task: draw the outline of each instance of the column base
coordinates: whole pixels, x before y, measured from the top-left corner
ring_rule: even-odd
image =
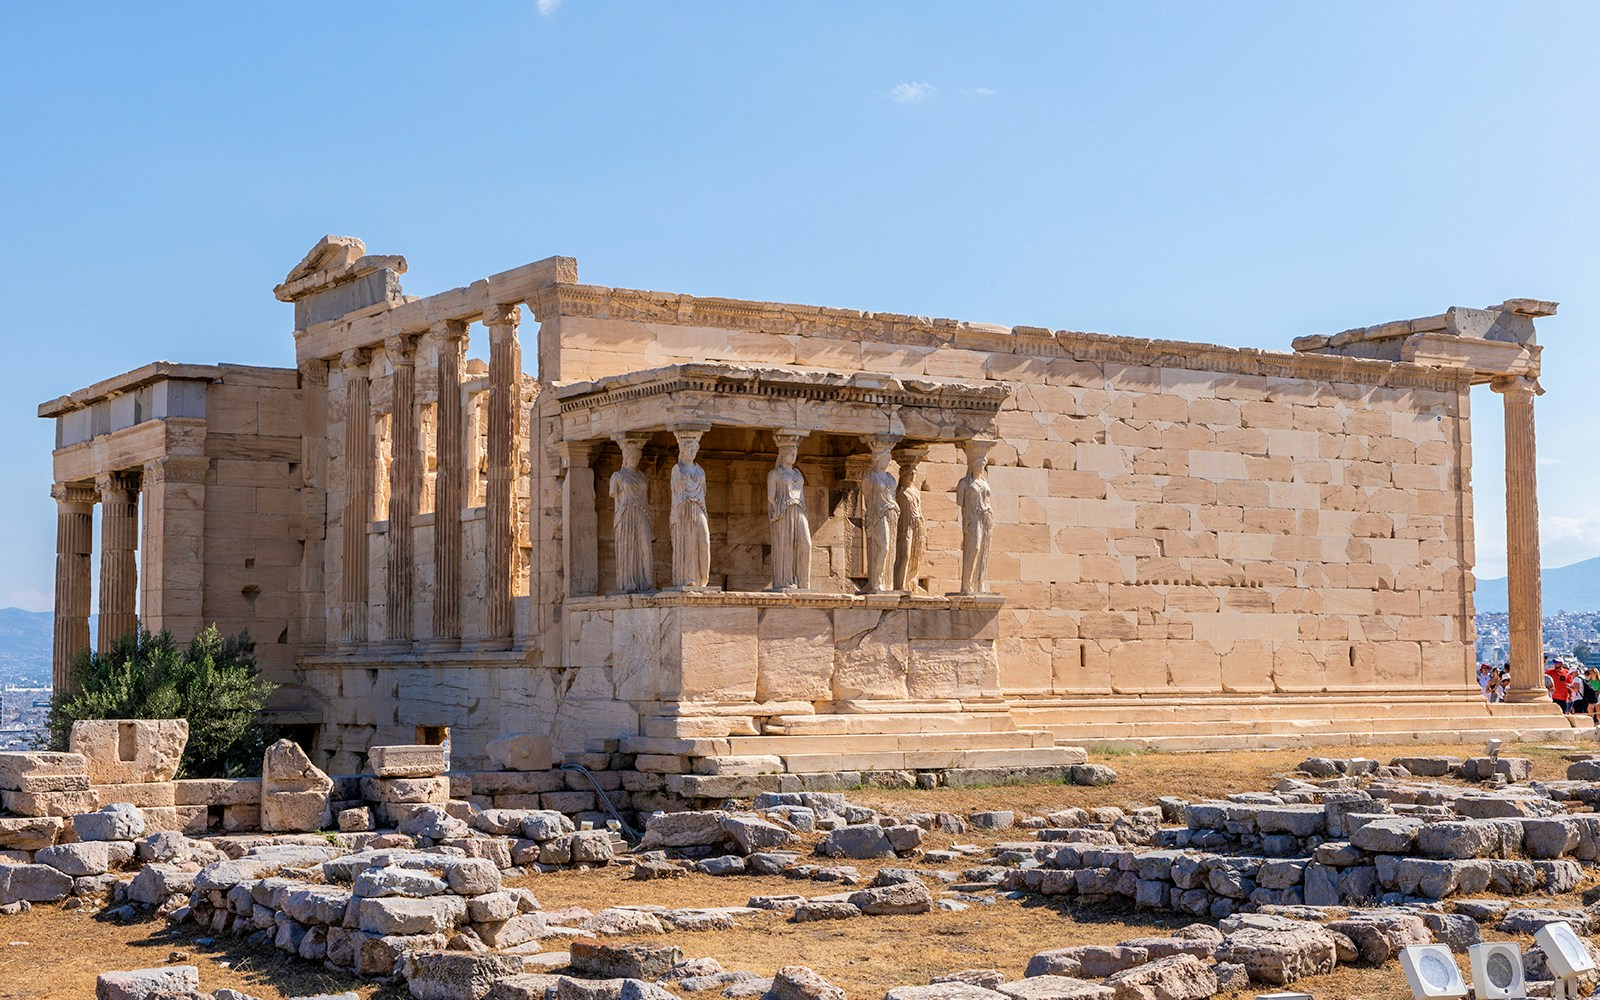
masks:
[[[460,651],[462,647],[461,640],[457,638],[429,638],[415,641],[412,645],[415,652],[434,654],[434,653],[452,653]]]
[[[1545,701],[1555,705],[1550,692],[1542,688],[1535,689],[1508,690],[1505,701],[1508,703],[1527,704]]]

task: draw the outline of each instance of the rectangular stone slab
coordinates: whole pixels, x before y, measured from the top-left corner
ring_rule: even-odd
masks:
[[[443,775],[448,769],[449,763],[443,745],[400,745],[396,746],[374,746],[369,749],[368,762],[373,774],[380,777],[403,777],[422,778]]]

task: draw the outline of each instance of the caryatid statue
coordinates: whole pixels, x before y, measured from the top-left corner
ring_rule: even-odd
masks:
[[[986,579],[993,525],[992,489],[986,478],[987,455],[994,442],[987,440],[970,440],[963,442],[969,473],[957,484],[956,495],[962,522],[962,577],[960,594],[986,593]]]
[[[808,516],[805,507],[803,474],[795,466],[801,434],[777,434],[777,464],[767,477],[767,492],[771,537],[772,590],[809,589],[812,547]]]
[[[894,590],[895,549],[901,510],[896,497],[897,480],[888,471],[893,440],[881,438],[872,439],[871,448],[872,460],[871,469],[861,479],[861,497],[866,551],[867,593],[879,593]]]
[[[925,535],[918,484],[918,465],[926,452],[920,448],[896,449],[894,456],[899,468],[897,500],[899,504],[898,534],[894,563],[894,585],[896,590],[911,592],[916,590],[920,566],[925,546]]]
[[[680,588],[704,588],[709,582],[710,534],[707,507],[707,487],[705,470],[695,462],[705,427],[686,427],[673,430],[678,444],[678,460],[671,473],[671,525],[673,586]]]
[[[619,592],[632,593],[653,591],[652,531],[648,495],[649,480],[638,468],[645,440],[642,436],[629,434],[615,437],[623,456],[623,466],[610,477],[609,490],[614,502],[614,528],[616,585]]]

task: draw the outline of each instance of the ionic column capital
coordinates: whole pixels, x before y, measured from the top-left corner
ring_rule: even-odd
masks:
[[[414,353],[418,337],[409,333],[387,337],[384,342],[384,349],[391,365],[396,366],[413,366],[415,361]]]
[[[297,366],[301,376],[302,384],[307,385],[326,387],[328,381],[329,365],[327,361],[322,359],[311,359],[298,362]]]
[[[1544,395],[1544,390],[1537,377],[1524,375],[1508,375],[1494,378],[1489,384],[1493,392],[1505,394],[1524,394],[1533,396]]]
[[[98,474],[95,480],[95,488],[103,499],[118,494],[137,493],[140,487],[139,473],[124,471],[118,471]]]
[[[514,333],[520,323],[520,303],[514,303],[494,304],[484,311],[482,319],[485,325],[492,328],[509,326]]]
[[[552,447],[564,472],[572,468],[588,466],[602,443],[598,441],[589,440],[585,441],[559,441]]]
[[[430,329],[434,337],[441,341],[457,341],[467,339],[470,329],[470,323],[464,320],[454,319],[450,319],[435,322]]]
[[[371,354],[367,348],[358,348],[345,351],[340,356],[340,365],[348,376],[364,377],[365,373],[358,370],[363,368],[369,363]]]
[[[50,494],[57,503],[64,506],[73,505],[86,505],[91,506],[99,500],[99,493],[96,487],[86,483],[56,483],[51,486]]]

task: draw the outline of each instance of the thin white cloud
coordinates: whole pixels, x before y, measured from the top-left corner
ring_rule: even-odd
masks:
[[[920,103],[932,98],[937,92],[937,88],[932,84],[924,82],[908,82],[895,85],[889,92],[890,99],[896,103],[911,104]]]
[[[982,98],[994,96],[997,92],[993,89],[988,87],[982,86],[961,91],[964,95],[978,97]]]
[[[541,15],[548,16],[552,15],[561,4],[563,0],[537,0],[537,7],[538,11]]]
[[[1538,466],[1543,467],[1558,466],[1561,464],[1560,460],[1547,456],[1541,455],[1536,458],[1536,462]]]

